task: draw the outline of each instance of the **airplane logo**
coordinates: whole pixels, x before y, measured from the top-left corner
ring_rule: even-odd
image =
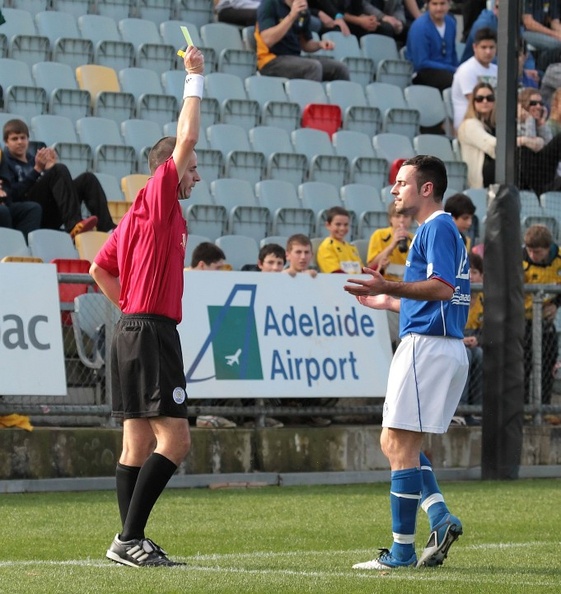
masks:
[[[239,365],[239,360],[242,350],[241,348],[238,348],[236,352],[232,355],[226,355],[225,358],[228,366],[233,366],[234,364]]]

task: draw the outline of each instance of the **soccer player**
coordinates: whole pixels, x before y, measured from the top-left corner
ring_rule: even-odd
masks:
[[[129,567],[176,565],[159,546],[145,536],[144,530],[151,510],[171,477],[189,451],[190,441],[182,353],[177,327],[182,315],[183,272],[187,232],[178,199],[188,197],[199,178],[195,151],[200,125],[200,104],[204,81],[204,57],[197,48],[189,45],[183,58],[187,74],[184,91],[184,101],[178,120],[177,137],[164,137],[156,143],[149,154],[150,178],[117,228],[95,258],[90,273],[106,296],[122,310],[122,316],[116,327],[111,351],[113,416],[123,419],[123,449],[116,469],[117,495],[123,530],[114,539],[106,554],[109,559]]]
[[[396,212],[411,215],[420,224],[409,250],[403,281],[390,281],[377,271],[365,267],[364,272],[372,275],[367,279],[349,279],[344,288],[364,305],[377,309],[400,312],[400,343],[394,355],[390,369],[382,423],[381,447],[391,466],[390,502],[392,515],[393,544],[390,549],[382,549],[378,558],[354,565],[358,569],[386,570],[406,566],[435,566],[443,562],[451,545],[462,532],[462,524],[447,508],[428,459],[421,451],[424,433],[446,433],[467,379],[468,364],[463,337],[470,301],[469,262],[465,246],[451,216],[443,212],[442,201],[447,185],[445,165],[436,157],[420,155],[405,161],[400,169],[391,192],[395,198]],[[415,551],[416,518],[419,502],[428,515],[431,532],[427,545],[418,560]]]

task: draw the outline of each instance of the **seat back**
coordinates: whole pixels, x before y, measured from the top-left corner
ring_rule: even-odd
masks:
[[[28,233],[28,244],[30,249],[31,255],[41,258],[44,262],[50,262],[55,259],[79,259],[78,253],[69,234],[65,232],[51,229],[38,229]]]
[[[254,238],[241,235],[225,235],[216,239],[215,244],[223,250],[226,256],[226,262],[231,265],[234,270],[241,270],[242,266],[249,264],[257,264],[259,249],[259,244]]]
[[[75,243],[80,259],[89,261],[91,264],[95,257],[103,245],[108,239],[110,234],[106,232],[96,231],[91,231],[79,234],[75,238]]]
[[[118,29],[116,21],[111,17],[99,14],[83,14],[76,19],[83,38],[91,40],[95,47],[102,41],[106,40],[117,41],[123,41]]]
[[[222,51],[228,49],[245,50],[241,36],[240,29],[236,26],[228,23],[220,22],[213,22],[200,26],[200,33],[204,46],[213,48],[219,57]]]
[[[70,119],[61,115],[41,114],[31,118],[30,127],[30,131],[31,137],[35,140],[41,140],[48,146],[53,146],[56,142],[78,143],[78,139],[74,125]]]
[[[7,256],[29,256],[30,252],[25,237],[21,231],[5,227],[0,227],[0,258],[3,258]]]
[[[285,90],[290,101],[298,104],[302,111],[308,103],[316,103],[325,104],[329,103],[326,93],[322,84],[316,81],[301,79],[291,79],[285,82]]]
[[[98,146],[105,145],[125,145],[117,124],[114,120],[107,118],[92,116],[91,117],[81,118],[76,122],[76,129],[81,142],[89,145],[94,151]]]

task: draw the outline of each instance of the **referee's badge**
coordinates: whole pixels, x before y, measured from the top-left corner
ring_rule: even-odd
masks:
[[[183,404],[185,401],[186,395],[185,390],[181,387],[176,387],[173,392],[173,399],[176,404]]]

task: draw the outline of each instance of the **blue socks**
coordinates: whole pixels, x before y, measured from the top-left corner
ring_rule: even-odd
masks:
[[[427,513],[431,529],[432,530],[449,511],[445,503],[432,469],[432,466],[429,460],[422,451],[420,457],[422,480],[421,505],[422,509]]]
[[[421,496],[422,481],[420,468],[412,468],[391,472],[390,501],[392,516],[392,529],[394,541],[390,552],[397,560],[406,561],[412,557],[415,551],[414,545],[415,541],[416,521],[418,507]]]

